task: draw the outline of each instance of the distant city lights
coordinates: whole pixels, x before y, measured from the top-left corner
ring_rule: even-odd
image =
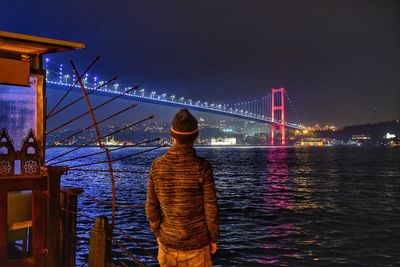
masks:
[[[392,133],[387,132],[384,136],[383,138],[388,140],[396,138],[396,135],[394,134],[390,134]]]

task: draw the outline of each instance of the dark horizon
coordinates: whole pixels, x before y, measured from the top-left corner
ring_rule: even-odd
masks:
[[[103,56],[92,72],[106,79],[118,74],[120,84],[140,83],[144,88],[216,103],[231,103],[259,98],[273,87],[285,87],[303,123],[308,124],[333,124],[340,126],[362,124],[377,121],[388,121],[400,118],[399,92],[400,76],[400,33],[400,3],[396,1],[278,1],[246,1],[156,2],[122,1],[115,3],[102,0],[94,2],[71,0],[67,2],[38,1],[27,6],[25,1],[14,1],[1,4],[0,30],[82,42],[86,44],[87,49],[67,53],[50,55],[51,60],[61,63],[68,63],[71,58],[83,69],[97,55]],[[296,117],[287,119],[295,122]],[[150,110],[154,107],[145,107]]]

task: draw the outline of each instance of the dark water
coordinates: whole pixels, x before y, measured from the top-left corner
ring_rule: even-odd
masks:
[[[316,149],[276,148],[197,148],[198,154],[210,160],[213,167],[219,199],[221,222],[221,237],[219,241],[219,249],[213,260],[216,266],[400,266],[400,150],[384,148],[331,148]],[[117,225],[128,233],[132,238],[122,235],[115,230],[116,237],[140,261],[150,265],[156,265],[155,259],[150,256],[157,253],[156,243],[149,230],[143,209],[118,209]],[[118,173],[117,178],[117,199],[119,204],[134,205],[143,205],[145,201],[147,178],[147,174],[134,174]],[[102,200],[111,201],[111,186],[107,174],[93,175],[89,173],[71,171],[63,180],[63,185],[79,186],[85,188],[85,195],[94,196]],[[100,214],[110,214],[110,209],[81,197],[79,209],[83,216],[79,216],[79,265],[86,260],[89,230],[93,222],[84,216],[95,217]],[[166,149],[154,151],[113,164],[115,169],[136,170],[147,171],[153,159]],[[126,155],[145,148],[116,151],[116,156]],[[48,157],[55,155],[69,148],[58,148],[48,152]],[[115,249],[114,258],[128,259],[120,250]],[[95,147],[79,152],[83,154],[95,151]],[[131,260],[128,266],[136,266]]]

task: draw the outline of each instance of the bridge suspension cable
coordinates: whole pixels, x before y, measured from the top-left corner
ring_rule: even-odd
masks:
[[[158,93],[155,91],[147,91],[143,88],[138,88],[127,94],[126,91],[132,88],[118,83],[111,85],[103,81],[96,76],[90,75],[87,72],[82,78],[82,82],[88,90],[88,95],[96,90],[96,94],[109,96],[125,94],[123,98],[135,99],[139,101],[157,104],[186,108],[199,111],[240,118],[263,123],[275,124],[279,123],[271,119],[271,93],[267,94],[257,99],[230,104],[224,104],[210,103],[207,101],[194,100],[189,98],[179,97],[173,94],[169,95],[166,93]],[[55,88],[64,90],[68,87],[74,86],[76,78],[72,73],[71,75],[66,72],[68,70],[65,66],[60,70],[54,70],[54,63],[50,64],[50,61],[46,60],[46,66],[48,69],[47,83]],[[305,128],[301,125],[295,123],[285,122],[285,126],[290,128],[299,129]],[[290,107],[294,110],[292,102],[289,98]],[[298,114],[295,110],[294,112],[298,119]]]
[[[301,121],[296,109],[295,108],[286,90],[284,92],[287,99],[289,103],[289,105],[291,109],[295,115],[298,123],[301,124]]]
[[[257,99],[238,102],[239,103],[234,103],[226,105],[228,108],[232,108],[236,110],[246,110],[253,114],[259,114],[264,116],[265,117],[270,117],[271,115],[271,95],[269,92],[268,94],[264,96]]]

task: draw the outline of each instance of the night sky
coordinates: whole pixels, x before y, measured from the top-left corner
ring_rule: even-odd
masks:
[[[217,103],[232,103],[259,98],[273,87],[285,87],[303,124],[328,123],[340,126],[372,122],[374,118],[372,108],[377,108],[377,121],[400,119],[400,1],[337,0],[325,1],[318,0],[314,1],[232,1],[170,1],[96,0],[44,1],[2,0],[0,4],[0,30],[68,40],[86,43],[87,49],[50,56],[52,61],[67,63],[71,58],[83,69],[97,54],[103,58],[96,66],[95,72],[106,79],[118,74],[121,84],[140,83],[145,89]],[[292,116],[288,121],[297,121]]]

